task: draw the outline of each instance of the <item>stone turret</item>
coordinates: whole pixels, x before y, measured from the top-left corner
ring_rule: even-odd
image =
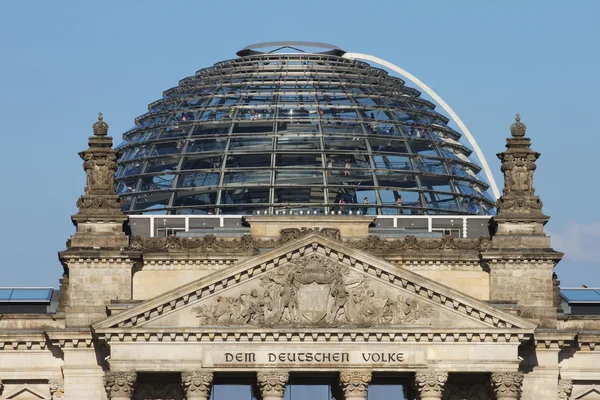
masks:
[[[526,135],[526,126],[521,122],[519,113],[511,127],[511,137],[507,138],[506,151],[497,154],[502,162],[501,168],[505,183],[502,196],[497,201],[497,214],[491,222],[495,232],[492,238],[492,248],[481,256],[490,269],[490,297],[492,302],[516,302],[521,309],[520,315],[538,321],[543,327],[556,327],[557,308],[555,302],[555,287],[553,277],[553,268],[562,257],[562,253],[554,251],[550,246],[550,238],[544,233],[544,226],[550,218],[542,213],[542,203],[539,197],[535,195],[533,184],[534,173],[540,153],[534,151],[530,148],[531,140]]]
[[[78,155],[84,160],[83,167],[86,174],[86,186],[83,195],[77,200],[78,213],[72,216],[72,220],[78,231],[71,239],[71,248],[123,248],[128,246],[129,242],[123,228],[127,218],[122,212],[119,198],[116,194],[114,182],[114,176],[117,166],[117,151],[112,148],[112,137],[107,136],[108,126],[103,120],[102,113],[99,113],[98,120],[93,125],[93,135],[88,140],[89,148]]]
[[[61,284],[61,295],[59,311],[65,309],[66,325],[72,327],[86,326],[107,316],[107,306],[114,300],[128,300],[132,298],[132,268],[140,257],[140,252],[129,251],[129,236],[124,233],[128,218],[121,210],[121,205],[114,186],[114,176],[117,166],[117,151],[112,148],[112,138],[107,136],[108,126],[100,113],[98,119],[93,125],[94,135],[88,138],[89,148],[78,155],[83,159],[83,168],[86,174],[86,186],[83,194],[77,201],[79,212],[71,217],[77,231],[69,240],[67,250],[59,253],[59,258],[65,270]]]

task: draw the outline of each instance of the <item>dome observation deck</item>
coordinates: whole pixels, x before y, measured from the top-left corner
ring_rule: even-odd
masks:
[[[404,81],[364,62],[343,58],[344,51],[334,46],[315,43],[267,43],[248,47],[238,52],[239,58],[220,62],[180,81],[178,86],[165,91],[163,98],[149,105],[149,112],[136,118],[135,127],[123,134],[116,180],[124,211],[129,214],[229,214],[276,213],[287,209],[322,213],[358,211],[373,214],[490,214],[495,202],[486,192],[488,185],[478,178],[480,167],[468,158],[472,151],[459,142],[461,135],[447,125],[449,119],[435,111],[433,103],[421,98],[418,90],[406,86]]]

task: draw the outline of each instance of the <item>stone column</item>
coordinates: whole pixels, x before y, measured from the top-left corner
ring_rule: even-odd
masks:
[[[257,384],[263,400],[279,400],[283,399],[286,387],[289,377],[289,373],[282,371],[261,371],[257,373]]]
[[[213,373],[208,371],[190,371],[190,372],[181,372],[181,380],[184,391],[185,391],[186,399],[209,400],[212,387]]]
[[[129,371],[118,371],[114,372],[107,372],[105,376],[104,383],[107,394],[107,398],[110,400],[129,400],[133,398],[133,393],[135,389],[137,378],[137,373]]]
[[[52,400],[63,399],[64,397],[64,380],[60,379],[62,380],[49,380],[49,388]]]
[[[415,385],[420,397],[420,400],[441,400],[442,398],[444,387],[448,379],[448,373],[439,371],[429,370],[428,371],[416,372],[415,377]]]
[[[497,400],[516,400],[520,398],[523,379],[523,372],[493,372],[491,378],[492,386]]]
[[[372,378],[371,371],[349,370],[349,371],[340,371],[340,384],[345,400],[366,400],[367,398],[368,386]]]
[[[558,399],[563,400],[569,400],[572,392],[573,386],[573,384],[571,380],[559,380],[558,389]]]

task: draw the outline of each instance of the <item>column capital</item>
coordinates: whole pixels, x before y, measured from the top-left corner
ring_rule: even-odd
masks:
[[[363,370],[344,370],[340,372],[340,385],[345,399],[367,399],[368,386],[372,378],[371,371]]]
[[[53,400],[62,399],[64,398],[64,380],[60,379],[62,380],[49,380],[49,390],[51,395],[51,399]]]
[[[558,385],[558,399],[561,400],[568,400],[570,397],[572,392],[573,386],[573,384],[571,380],[564,380],[560,379]]]
[[[289,373],[282,371],[259,371],[257,374],[257,383],[263,399],[272,398],[283,398],[289,378]]]
[[[105,373],[104,384],[108,399],[130,399],[132,396],[136,385],[137,377],[137,373],[132,371],[113,371]]]
[[[521,392],[521,387],[523,380],[523,372],[493,372],[491,376],[491,381],[497,400],[510,399],[518,399]]]
[[[208,399],[211,393],[213,377],[213,372],[209,371],[185,371],[181,373],[181,380],[183,388],[188,399]]]
[[[420,371],[415,373],[415,381],[418,392],[422,400],[428,400],[441,399],[445,385],[448,379],[448,372],[430,370],[425,371]]]

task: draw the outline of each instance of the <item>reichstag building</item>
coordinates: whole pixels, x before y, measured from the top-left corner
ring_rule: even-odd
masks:
[[[198,71],[162,94],[114,147],[105,118],[100,114],[81,156],[87,183],[71,219],[76,229],[58,256],[64,269],[59,290],[36,288],[0,288],[0,399],[137,400],[535,400],[600,399],[600,312],[589,296],[599,291],[560,290],[558,277],[552,272],[564,254],[553,250],[543,227],[549,220],[534,189],[536,161],[541,155],[533,150],[528,133],[537,138],[544,133],[525,126],[519,115],[506,125],[506,148],[499,153],[504,185],[499,189],[473,136],[452,109],[438,95],[411,74],[380,59],[322,43],[276,42],[251,45],[237,52],[237,57]],[[448,114],[460,129],[452,129]]]

